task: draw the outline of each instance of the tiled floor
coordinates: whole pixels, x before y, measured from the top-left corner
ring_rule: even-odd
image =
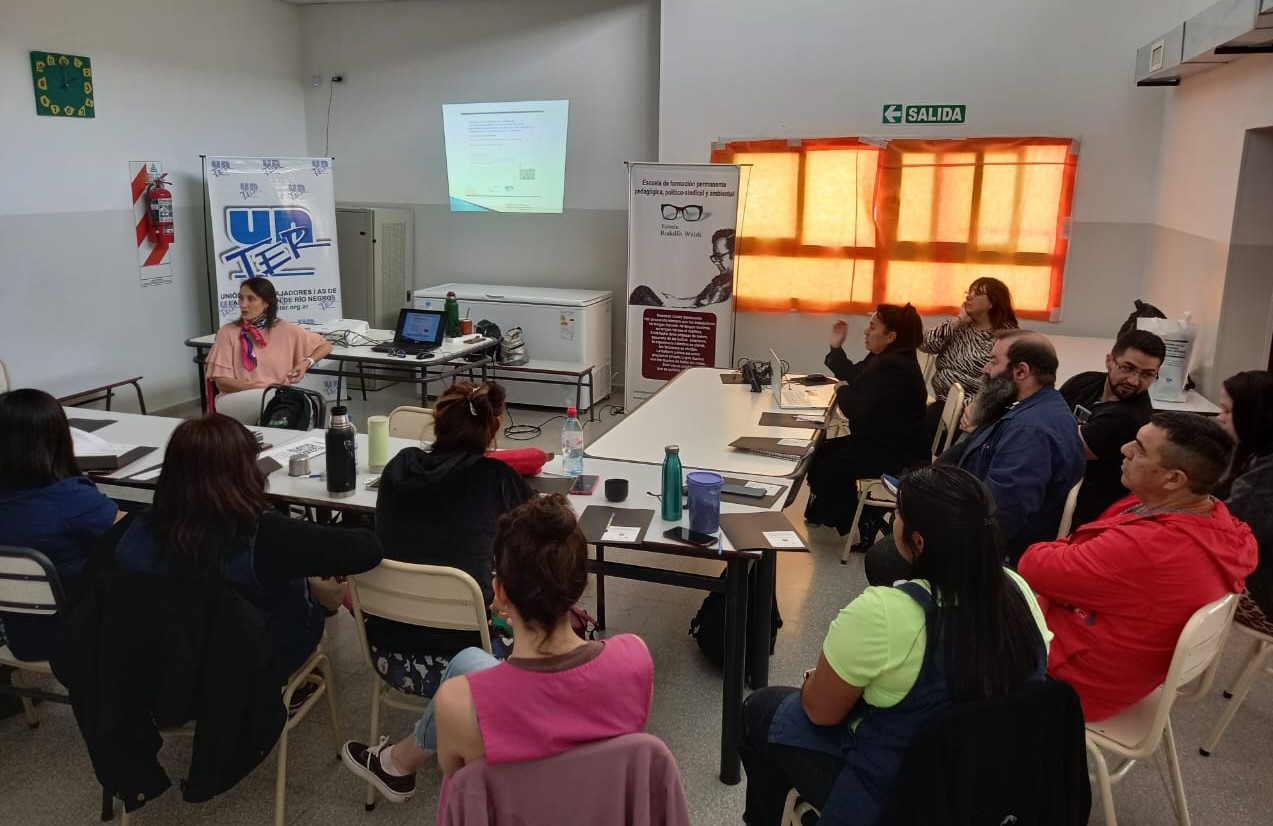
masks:
[[[744,786],[724,787],[717,779],[721,678],[702,658],[686,630],[702,596],[699,592],[608,578],[607,608],[610,630],[636,632],[648,642],[656,663],[654,708],[648,729],[668,742],[679,763],[695,824],[739,824]],[[1212,757],[1200,757],[1196,747],[1223,706],[1220,687],[1198,704],[1178,706],[1173,717],[1193,823],[1268,823],[1273,806],[1273,676],[1262,676]],[[0,824],[90,823],[96,820],[99,791],[69,708],[47,705],[39,729],[27,729],[18,718],[0,722]],[[363,786],[337,763],[326,707],[321,705],[292,735],[288,775],[287,817],[288,823],[392,826],[433,822],[440,776],[436,770],[422,771],[417,797],[402,806],[382,802],[373,813],[363,812]],[[810,538],[814,553],[782,555],[779,566],[778,598],[785,623],[770,667],[773,684],[797,684],[802,671],[815,663],[824,632],[836,611],[864,588],[860,556],[841,567],[834,532],[816,528]],[[208,823],[251,824],[272,822],[275,764],[273,755],[239,786],[212,802],[196,806],[183,804],[176,790],[147,805],[136,820],[140,824]],[[329,647],[338,676],[337,692],[343,737],[367,737],[370,682],[347,614],[329,622]],[[1173,823],[1162,766],[1149,763],[1137,767],[1114,790],[1120,822],[1129,826]],[[409,388],[394,387],[350,404],[356,420],[412,401]],[[1248,651],[1244,639],[1226,649],[1219,682],[1228,685]],[[177,777],[188,756],[189,743],[178,740],[164,745],[164,762]],[[397,736],[409,730],[411,715],[386,709],[381,727]],[[549,423],[536,443],[551,450],[560,428],[560,419]],[[540,423],[554,412],[516,410],[515,421]],[[604,422],[585,427],[589,438],[596,438],[617,418],[607,410]],[[802,532],[799,500],[789,514]],[[1094,802],[1092,823],[1100,823],[1099,804]],[[711,562],[686,562],[714,572]],[[594,825],[582,814],[577,823]]]

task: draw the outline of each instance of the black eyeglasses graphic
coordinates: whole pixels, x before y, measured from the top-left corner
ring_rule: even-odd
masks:
[[[661,205],[661,211],[662,215],[665,220],[674,220],[679,216],[683,216],[684,220],[691,222],[700,220],[703,216],[704,211],[701,205],[692,205],[679,206],[665,203]]]

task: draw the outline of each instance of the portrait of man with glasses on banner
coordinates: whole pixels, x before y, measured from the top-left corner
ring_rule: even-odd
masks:
[[[1128,494],[1122,483],[1122,446],[1135,438],[1139,429],[1149,422],[1153,408],[1148,392],[1165,357],[1165,345],[1161,338],[1150,332],[1134,329],[1121,335],[1105,358],[1105,370],[1079,373],[1068,380],[1060,389],[1061,394],[1075,414],[1080,438],[1088,461],[1071,523],[1076,528],[1095,519],[1110,505]]]
[[[628,301],[629,305],[657,306],[679,308],[698,308],[729,301],[732,296],[734,259],[735,233],[734,228],[722,228],[711,235],[711,253],[708,258],[718,271],[696,295],[680,296],[642,284],[632,290]],[[664,220],[669,222],[680,220],[695,222],[705,217],[702,205],[692,204],[684,206],[666,203],[661,205],[661,213]]]

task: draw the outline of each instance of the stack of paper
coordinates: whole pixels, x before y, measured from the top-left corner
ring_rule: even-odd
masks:
[[[145,447],[112,443],[91,433],[72,427],[71,432],[75,457],[80,468],[84,471],[113,470],[126,466],[147,453],[153,451],[154,447]]]

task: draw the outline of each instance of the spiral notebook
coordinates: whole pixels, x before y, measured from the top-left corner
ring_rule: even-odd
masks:
[[[806,439],[766,437],[740,437],[731,442],[729,446],[755,454],[794,461],[800,460],[811,448],[812,440]]]

